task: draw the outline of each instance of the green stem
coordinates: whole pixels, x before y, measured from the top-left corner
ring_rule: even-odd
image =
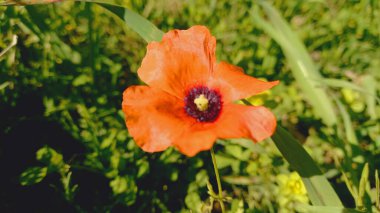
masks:
[[[215,155],[213,147],[212,147],[210,151],[212,159],[214,170],[217,182],[218,190],[218,195],[219,199],[218,200],[220,204],[222,212],[223,213],[225,212],[225,209],[223,201],[222,188],[219,173],[217,166]]]

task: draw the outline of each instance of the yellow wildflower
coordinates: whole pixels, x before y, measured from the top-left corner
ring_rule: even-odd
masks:
[[[293,172],[289,174],[281,174],[276,177],[276,178],[278,185],[278,192],[277,201],[279,205],[279,212],[294,212],[297,204],[301,203],[306,204],[309,202],[306,189],[303,183],[301,178],[298,174],[297,172]]]

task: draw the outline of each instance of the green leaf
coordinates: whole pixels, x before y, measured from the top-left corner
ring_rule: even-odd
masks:
[[[202,201],[198,193],[196,192],[191,192],[187,194],[185,198],[185,203],[188,208],[193,210],[196,211],[200,211],[198,210],[202,208]]]
[[[13,35],[11,43],[4,49],[0,52],[0,57],[1,57],[8,51],[17,44],[17,39],[18,39],[17,35]]]
[[[150,167],[149,162],[144,159],[139,159],[137,162],[138,169],[137,178],[141,178],[141,177],[149,172]]]
[[[322,85],[324,85],[323,84],[331,87],[342,88],[348,88],[362,93],[366,95],[379,102],[380,102],[380,100],[377,96],[373,89],[375,83],[377,82],[373,82],[373,79],[371,75],[370,77],[366,77],[363,79],[364,83],[363,86],[366,88],[362,88],[362,87],[348,81],[340,79],[326,78],[325,78],[320,81]]]
[[[46,48],[47,51],[51,51],[60,58],[68,60],[75,64],[79,64],[82,59],[80,53],[72,49],[69,45],[62,41],[55,31],[50,31],[49,26],[43,21],[48,17],[42,13],[35,7],[25,7],[29,15],[30,19],[24,18],[26,17],[21,16],[20,19],[24,25],[26,27],[30,30],[42,41],[49,43],[50,48]]]
[[[75,87],[79,86],[92,82],[92,78],[86,74],[82,74],[80,75],[73,80],[72,85]]]
[[[116,195],[126,193],[136,193],[137,189],[136,185],[133,179],[134,178],[132,178],[128,176],[118,176],[110,182],[110,186],[112,189],[112,190]]]
[[[30,168],[29,168],[21,174],[20,178],[20,182],[22,186],[32,185],[41,182],[45,177],[47,173],[47,167],[32,167]]]
[[[376,86],[377,84],[376,80],[373,76],[369,75],[365,75],[367,76],[363,77],[363,86],[367,92],[366,96],[367,112],[370,115],[371,119],[376,120],[378,117],[376,110],[376,101],[377,99],[380,104],[380,101],[378,97],[376,95],[377,90]]]
[[[92,0],[87,2],[93,2],[101,4],[101,6],[107,9],[113,13],[118,17],[124,21],[128,26],[142,37],[146,42],[157,41],[161,41],[162,37],[163,37],[164,33],[148,20],[140,15],[128,9],[126,5],[122,1],[104,0]]]
[[[358,211],[358,210],[341,207],[325,206],[312,206],[303,204],[299,204],[297,207],[297,209],[302,210],[302,212],[315,213],[363,213],[362,211]]]
[[[119,176],[117,177],[113,180],[110,183],[110,185],[115,195],[116,194],[120,194],[126,191],[127,189],[127,179],[126,179],[122,177]]]
[[[244,213],[245,211],[244,212],[245,208],[244,210],[244,204],[243,200],[234,199],[231,204],[231,211],[229,212],[234,213]]]
[[[7,81],[1,84],[0,85],[0,91],[4,90],[4,89],[10,85],[11,85],[11,82],[9,81]]]
[[[368,180],[369,172],[369,168],[368,163],[366,163],[362,171],[361,179],[360,179],[358,195],[358,200],[357,207],[359,208],[363,208],[363,200],[365,193]]]
[[[332,102],[323,87],[320,87],[316,81],[322,79],[322,77],[307,51],[307,49],[298,37],[297,34],[292,31],[289,25],[276,9],[266,1],[259,1],[259,3],[269,20],[267,21],[261,17],[258,9],[256,8],[250,13],[255,23],[274,39],[281,47],[287,59],[293,74],[298,84],[302,90],[309,103],[313,106],[315,114],[322,118],[325,124],[330,125],[337,124],[337,119]]]
[[[356,202],[358,195],[358,193],[356,187],[355,188],[352,182],[353,181],[350,181],[345,172],[342,172],[342,177],[350,193],[353,197],[355,201]]]
[[[208,193],[210,196],[215,198],[218,197],[218,196],[213,189],[213,187],[211,183],[210,184],[209,180],[207,180],[207,185]]]
[[[257,184],[258,182],[257,178],[252,176],[223,176],[223,181],[226,182],[230,184],[237,185],[241,185],[245,186]]]
[[[114,129],[113,128],[110,132],[109,136],[102,141],[100,147],[102,149],[109,148],[107,147],[111,146],[112,143],[115,143],[115,139],[117,135],[118,132]]]
[[[64,165],[63,156],[55,151],[55,150],[47,146],[45,146],[37,151],[36,154],[36,159],[41,162],[49,166],[58,167],[60,167]]]
[[[131,28],[137,33],[147,42],[156,41],[160,41],[164,33],[160,30],[153,24],[145,18],[138,14],[128,9],[125,1],[107,0],[75,0],[78,1],[87,2],[98,3],[103,7],[107,9],[113,13],[127,24]],[[51,3],[53,2],[48,0],[44,0],[32,1],[25,0],[18,3],[11,1],[0,1],[0,5],[14,5],[14,4],[18,5],[41,4]]]
[[[278,126],[272,138],[275,144],[284,157],[289,163],[291,167],[299,173],[303,181],[308,192],[309,197],[313,204],[313,205],[332,206],[343,206],[338,196],[328,181],[323,175],[321,171],[310,156],[296,139],[282,127]]]
[[[117,196],[121,201],[127,205],[131,205],[135,202],[138,188],[137,187],[135,182],[132,177],[128,176],[118,176],[110,182],[110,186],[115,196]]]
[[[336,102],[341,115],[343,119],[344,127],[346,135],[346,139],[351,143],[355,145],[358,145],[358,140],[356,136],[354,128],[349,114],[344,106],[339,99],[336,99]]]

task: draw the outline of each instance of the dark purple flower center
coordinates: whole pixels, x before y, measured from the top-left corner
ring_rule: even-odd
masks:
[[[185,110],[187,114],[196,119],[200,122],[210,122],[215,121],[218,117],[222,108],[222,100],[221,96],[219,92],[208,88],[204,86],[197,86],[188,90],[184,99],[185,105]]]

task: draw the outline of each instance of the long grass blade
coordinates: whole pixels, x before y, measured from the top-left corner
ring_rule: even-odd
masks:
[[[0,52],[0,57],[1,57],[13,47],[17,45],[17,35],[13,35],[11,43],[4,49]]]
[[[376,94],[377,90],[376,85],[377,85],[376,81],[374,77],[370,75],[368,75],[363,78],[363,87],[365,87],[365,91],[368,91],[367,95],[366,93],[366,98],[367,112],[371,118],[372,120],[376,120],[378,117],[378,115],[376,111],[376,99],[380,104],[380,101],[378,97],[371,94]]]
[[[359,211],[355,209],[346,208],[342,207],[321,206],[313,206],[301,204],[300,203],[297,207],[305,212],[312,213],[364,213],[361,211]]]
[[[348,141],[350,143],[358,146],[358,140],[356,136],[354,128],[349,114],[343,104],[339,99],[336,99],[336,102],[341,115],[343,119],[345,134],[346,134],[346,138]]]
[[[290,166],[300,174],[308,192],[309,197],[313,204],[313,205],[328,206],[335,206],[339,207],[343,206],[338,196],[335,191],[324,176],[321,171],[310,156],[296,139],[282,127],[278,126],[272,138],[275,144],[286,160],[289,162]]]
[[[337,124],[337,116],[334,111],[332,101],[328,96],[323,88],[319,87],[318,84],[313,80],[322,78],[319,72],[308,53],[305,47],[283,18],[280,15],[278,11],[265,1],[259,1],[260,6],[262,7],[269,20],[267,21],[261,17],[257,8],[252,11],[251,15],[255,23],[274,39],[281,47],[284,53],[287,58],[295,79],[307,98],[308,102],[312,105],[316,115],[317,115],[328,125],[332,125]]]
[[[107,5],[100,2],[104,2],[101,0],[95,0],[94,2],[100,3],[100,5],[107,9],[116,15],[125,22],[127,26],[128,26],[137,33],[147,42],[155,41],[159,41],[161,40],[164,33],[160,30],[154,25],[146,19],[140,15],[130,10],[125,7],[121,8],[122,7],[111,5]]]

